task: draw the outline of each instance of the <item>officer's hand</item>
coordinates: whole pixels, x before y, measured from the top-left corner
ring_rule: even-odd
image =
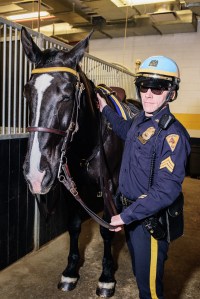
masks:
[[[104,98],[99,95],[101,94],[97,93],[98,103],[98,107],[101,112],[102,112],[103,109],[107,104]]]
[[[114,229],[109,229],[112,231],[113,231],[117,232],[122,230],[122,225],[123,227],[124,223],[119,214],[114,216],[111,218],[111,220],[110,224],[114,226],[118,226]]]

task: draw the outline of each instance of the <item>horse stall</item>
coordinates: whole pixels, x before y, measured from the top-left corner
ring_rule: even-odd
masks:
[[[23,52],[20,37],[21,26],[15,24],[0,18],[0,96],[1,100],[0,109],[0,152],[1,158],[0,183],[0,270],[4,269],[22,257],[33,251],[38,249],[45,244],[67,230],[67,216],[66,212],[67,208],[65,198],[60,184],[58,184],[46,195],[41,195],[39,201],[46,203],[52,215],[46,219],[43,214],[39,212],[35,198],[31,193],[24,178],[22,166],[24,161],[27,147],[28,135],[26,131],[29,120],[28,110],[26,101],[23,96],[23,88],[31,74],[34,65],[28,61]],[[127,98],[135,98],[135,92],[133,88],[134,75],[125,69],[109,64],[86,53],[80,66],[86,75],[92,80],[95,85],[102,83],[111,86],[122,87],[126,92]],[[55,47],[59,49],[70,49],[70,46],[39,34],[33,31],[29,30],[35,42],[44,49]],[[96,211],[98,211],[99,207],[95,207]]]

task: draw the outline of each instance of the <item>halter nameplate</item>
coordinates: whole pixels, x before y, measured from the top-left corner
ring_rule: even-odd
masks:
[[[79,78],[79,75],[77,71],[71,68],[65,67],[50,67],[46,68],[39,68],[33,69],[31,73],[34,74],[50,73],[51,72],[66,72],[70,73],[74,75],[78,78]]]

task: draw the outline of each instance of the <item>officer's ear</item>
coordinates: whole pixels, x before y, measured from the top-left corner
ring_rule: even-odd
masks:
[[[177,91],[173,91],[171,95],[170,101],[174,101],[177,97],[178,93]]]

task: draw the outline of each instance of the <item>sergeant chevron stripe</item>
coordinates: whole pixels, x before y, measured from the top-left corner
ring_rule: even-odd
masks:
[[[169,157],[167,158],[161,162],[160,167],[160,169],[167,168],[170,172],[174,172],[173,171],[175,165],[173,161],[172,162],[171,157]]]

